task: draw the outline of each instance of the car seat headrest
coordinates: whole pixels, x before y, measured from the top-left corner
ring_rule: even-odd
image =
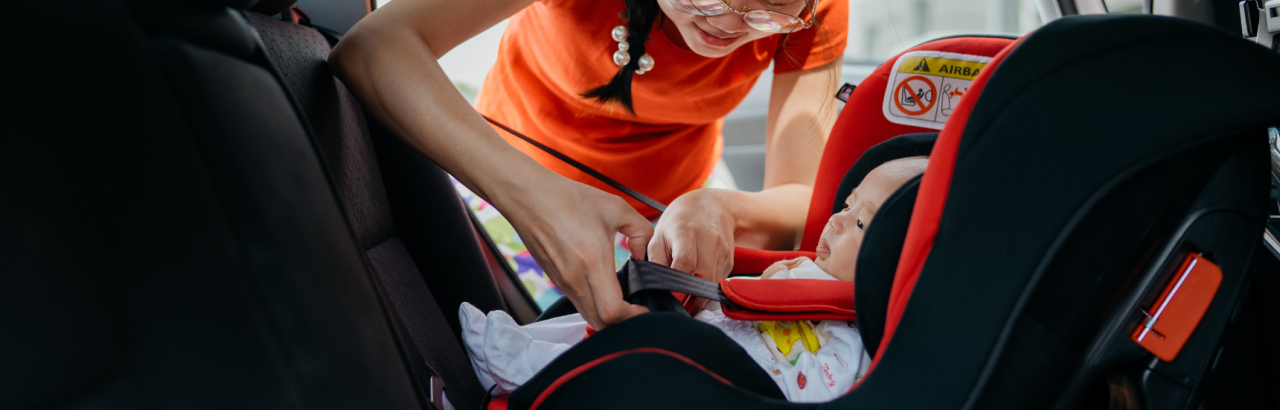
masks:
[[[255,5],[256,0],[210,0],[200,1],[194,0],[184,1],[162,0],[135,0],[134,4],[137,17],[146,29],[146,34],[151,38],[169,35],[180,38],[189,43],[240,58],[252,60],[259,51],[258,40],[240,12],[229,8],[241,9]]]
[[[248,10],[271,16],[281,13],[287,10],[297,2],[297,0],[258,0],[257,3],[247,8]]]
[[[184,2],[188,3],[208,5],[217,5],[229,7],[236,9],[249,9],[256,6],[259,3],[265,1],[271,1],[269,0],[187,0]]]
[[[904,244],[922,176],[918,175],[909,180],[889,197],[879,210],[867,229],[857,260],[854,293],[855,310],[857,314],[857,325],[868,352],[876,352],[884,333],[889,300],[900,255]]]
[[[890,84],[899,85],[905,82],[913,87],[908,99],[898,99],[907,109],[925,108],[920,105],[909,106],[917,94],[921,97],[920,103],[929,106],[917,117],[942,113],[945,107],[947,115],[958,105],[964,90],[958,85],[967,84],[967,79],[975,77],[981,62],[993,56],[1013,42],[1011,38],[978,36],[960,36],[929,41],[906,50],[879,66],[854,89],[836,122],[825,146],[815,181],[799,250],[814,251],[822,229],[831,213],[830,204],[843,201],[843,197],[836,201],[836,190],[849,167],[869,148],[892,137],[904,134],[935,131],[941,128],[938,115],[933,115],[931,123],[908,122],[891,114],[894,96],[902,93],[903,89],[889,90]],[[933,82],[935,90],[914,90],[919,81],[907,81],[915,76],[923,76]],[[951,60],[961,60],[957,65]],[[889,91],[900,91],[896,95]]]
[[[838,213],[844,206],[844,201],[871,171],[877,167],[890,161],[904,158],[929,155],[938,136],[938,132],[928,132],[902,135],[892,138],[869,149],[848,169],[838,187],[833,201],[830,214]]]

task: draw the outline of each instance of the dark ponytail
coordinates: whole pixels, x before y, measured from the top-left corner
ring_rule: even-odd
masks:
[[[621,68],[608,83],[584,92],[582,96],[586,98],[593,98],[598,102],[604,104],[615,102],[620,103],[631,115],[636,116],[633,104],[631,92],[631,84],[635,71],[639,69],[639,61],[646,51],[645,43],[657,17],[661,12],[656,0],[625,0],[626,9],[624,17],[628,20],[628,35],[626,39],[629,46],[628,53],[631,57],[629,63]]]

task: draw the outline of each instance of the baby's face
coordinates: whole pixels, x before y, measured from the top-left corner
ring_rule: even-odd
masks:
[[[870,224],[876,213],[889,196],[911,178],[923,171],[927,163],[926,159],[909,158],[900,160],[891,161],[872,170],[862,182],[845,201],[845,206],[843,210],[831,216],[822,233],[816,249],[817,258],[814,262],[828,273],[840,280],[853,281],[855,277],[855,268],[866,227]]]

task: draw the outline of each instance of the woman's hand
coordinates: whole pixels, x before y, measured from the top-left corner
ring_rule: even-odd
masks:
[[[671,204],[658,223],[655,236],[648,249],[650,260],[682,271],[698,273],[706,279],[718,282],[727,277],[733,266],[733,247],[738,246],[774,250],[793,250],[799,245],[821,154],[837,114],[829,93],[840,76],[841,62],[837,60],[819,68],[776,75],[772,85],[766,132],[764,190],[757,192],[705,189],[694,190],[679,197]]]
[[[650,261],[668,266],[681,271],[696,273],[705,279],[716,282],[727,278],[733,267],[733,250],[735,246],[774,250],[793,250],[797,245],[804,228],[805,212],[813,188],[800,184],[786,184],[755,192],[748,192],[705,188],[689,192],[676,199],[667,209],[657,224],[655,235],[648,248]]]
[[[554,175],[539,183],[535,182],[512,191],[495,193],[493,203],[515,227],[525,245],[544,272],[596,330],[649,311],[644,307],[627,303],[623,298],[614,268],[614,233],[619,232],[626,236],[629,249],[636,258],[643,259],[646,246],[653,234],[653,226],[621,198],[580,183]]]
[[[737,192],[717,189],[699,189],[682,195],[669,205],[657,224],[655,235],[648,247],[650,261],[681,271],[695,273],[707,280],[718,282],[727,277],[733,267],[733,249],[735,244],[736,219],[733,213],[731,198]]]
[[[539,265],[593,327],[600,329],[647,311],[624,301],[613,265],[613,239],[616,231],[628,236],[633,254],[642,256],[653,229],[649,222],[620,198],[557,175],[505,142],[457,91],[436,60],[461,42],[521,10],[534,0],[396,0],[357,22],[329,56],[330,67],[378,121],[501,211],[513,225]]]

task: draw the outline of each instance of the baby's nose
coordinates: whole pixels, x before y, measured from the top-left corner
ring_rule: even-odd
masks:
[[[844,217],[844,212],[832,216],[829,220],[828,224],[831,228],[832,233],[836,234],[840,234],[843,232],[845,224]]]

